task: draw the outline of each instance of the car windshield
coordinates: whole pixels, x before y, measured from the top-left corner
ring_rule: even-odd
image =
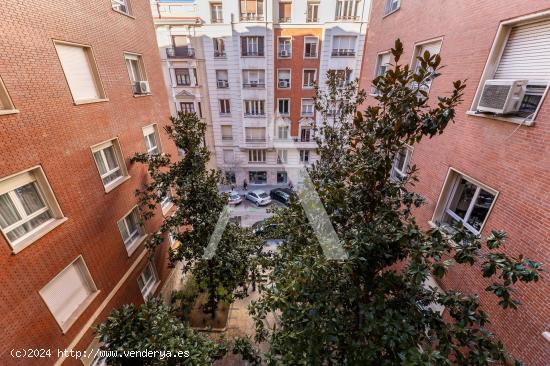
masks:
[[[262,198],[266,198],[268,197],[267,193],[263,192],[261,193],[259,193],[259,197]]]
[[[230,196],[231,199],[236,200],[234,199],[238,199],[240,198],[239,194],[235,193],[231,193]]]
[[[287,200],[288,200],[289,196],[287,193],[281,191],[280,193],[279,191],[279,195],[283,198]]]

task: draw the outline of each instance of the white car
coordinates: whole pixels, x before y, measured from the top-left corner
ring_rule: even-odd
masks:
[[[250,201],[254,203],[258,206],[263,206],[267,205],[271,203],[271,199],[270,197],[265,191],[261,190],[255,190],[246,193],[245,198]]]
[[[228,204],[233,205],[239,205],[241,202],[242,204],[242,197],[236,192],[235,192],[231,191],[233,192],[228,192]]]

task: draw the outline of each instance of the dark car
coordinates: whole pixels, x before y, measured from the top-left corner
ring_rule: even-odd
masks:
[[[278,224],[268,224],[266,220],[262,220],[257,222],[252,225],[253,233],[255,235],[259,236],[263,236],[268,234],[277,228]]]
[[[280,202],[286,205],[288,205],[290,198],[294,193],[291,189],[285,188],[277,188],[270,191],[270,196],[271,198]]]

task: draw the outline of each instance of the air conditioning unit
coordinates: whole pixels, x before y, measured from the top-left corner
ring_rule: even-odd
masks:
[[[528,81],[526,80],[487,80],[484,85],[480,100],[477,107],[477,110],[483,112],[491,112],[497,114],[508,114],[518,111],[525,94],[526,88]]]
[[[250,86],[253,87],[257,87],[258,85],[258,81],[250,81]]]
[[[138,88],[140,93],[142,94],[146,94],[150,93],[150,89],[149,82],[147,81],[139,81],[138,84]]]
[[[289,51],[285,50],[281,50],[279,54],[281,58],[282,57],[288,57],[289,55]]]
[[[224,88],[228,87],[228,81],[226,80],[218,80],[217,82],[217,86],[220,88]]]
[[[290,86],[290,82],[287,80],[280,80],[278,83],[278,87],[281,88],[288,88]]]

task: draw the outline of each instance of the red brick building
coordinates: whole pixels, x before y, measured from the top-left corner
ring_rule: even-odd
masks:
[[[83,1],[39,0],[31,1],[5,0],[0,7],[0,226],[0,281],[2,290],[0,300],[0,364],[89,364],[92,360],[59,357],[57,349],[87,350],[92,341],[92,327],[101,322],[114,308],[130,302],[141,303],[146,296],[159,292],[171,274],[166,264],[166,246],[156,254],[151,267],[143,243],[148,234],[157,229],[162,217],[161,212],[142,226],[138,219],[135,192],[147,178],[145,167],[129,162],[135,152],[165,152],[177,156],[176,148],[162,130],[170,116],[149,2],[145,0],[95,0]],[[50,349],[52,356],[44,358],[24,358],[23,349]]]
[[[454,123],[442,134],[404,151],[400,159],[396,159],[395,174],[399,175],[407,164],[415,164],[419,170],[419,182],[414,189],[426,198],[427,204],[416,213],[419,223],[427,227],[432,223],[448,224],[458,221],[464,222],[467,229],[474,233],[489,234],[491,229],[503,229],[510,235],[505,250],[512,255],[520,253],[544,263],[550,263],[550,100],[546,96],[550,78],[550,2],[509,0],[497,2],[468,0],[451,2],[436,0],[413,1],[373,0],[362,70],[361,86],[371,93],[366,103],[374,103],[370,81],[385,70],[390,59],[388,52],[398,37],[402,40],[406,52],[400,62],[415,64],[415,56],[426,50],[439,53],[445,66],[440,77],[433,81],[428,92],[432,97],[450,92],[454,80],[467,78],[467,86]],[[550,361],[550,343],[542,335],[550,330],[550,286],[547,278],[534,285],[518,286],[516,295],[523,303],[517,311],[503,310],[496,305],[496,297],[483,291],[491,282],[482,278],[479,269],[456,265],[441,286],[478,294],[492,322],[491,328],[514,356],[531,365],[547,365]],[[491,85],[518,88],[517,102],[497,114],[484,112]]]

